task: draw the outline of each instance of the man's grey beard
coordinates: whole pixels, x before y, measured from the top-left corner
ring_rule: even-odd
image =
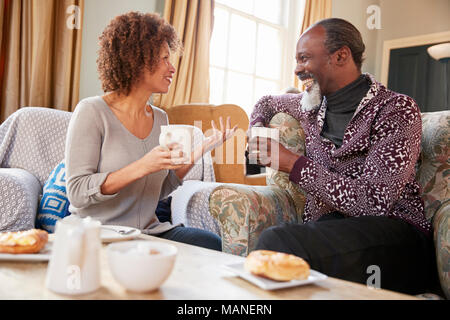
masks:
[[[308,91],[305,90],[302,96],[301,103],[301,107],[302,111],[306,112],[309,111],[316,109],[320,107],[321,100],[322,98],[320,88],[317,82],[314,82],[310,90]]]

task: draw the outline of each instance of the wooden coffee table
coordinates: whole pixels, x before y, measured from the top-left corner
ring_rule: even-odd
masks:
[[[416,299],[416,297],[380,289],[372,289],[363,285],[333,278],[329,278],[319,283],[272,291],[266,291],[222,269],[222,265],[226,264],[243,262],[245,258],[237,256],[145,235],[141,235],[139,239],[168,242],[178,247],[178,254],[173,272],[168,279],[158,290],[144,294],[130,293],[114,280],[108,266],[105,249],[102,249],[101,258],[101,271],[102,287],[94,293],[77,296],[66,296],[57,294],[46,289],[45,282],[47,263],[39,262],[14,262],[0,261],[0,299],[131,299],[208,300],[215,300],[282,299],[286,300],[295,299],[346,299]]]

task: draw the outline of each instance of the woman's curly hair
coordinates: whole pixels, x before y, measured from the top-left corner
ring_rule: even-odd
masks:
[[[99,39],[100,48],[98,52],[97,66],[103,90],[106,92],[114,91],[120,94],[128,95],[132,86],[140,77],[145,66],[152,73],[160,60],[160,52],[164,43],[167,42],[171,51],[175,52],[183,48],[174,28],[156,13],[150,13],[130,12],[125,14],[115,17],[105,29]]]

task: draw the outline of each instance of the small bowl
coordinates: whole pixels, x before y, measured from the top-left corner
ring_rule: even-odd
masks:
[[[127,289],[136,292],[146,292],[154,290],[160,287],[169,276],[174,266],[175,260],[177,253],[177,248],[173,245],[161,242],[141,240],[135,240],[133,241],[119,242],[108,245],[106,249],[108,262],[110,269],[115,280]]]

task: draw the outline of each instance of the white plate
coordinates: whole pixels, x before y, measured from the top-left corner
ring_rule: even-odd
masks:
[[[0,253],[0,261],[19,261],[34,262],[47,261],[50,259],[52,243],[48,242],[40,252],[32,254],[14,254]]]
[[[141,230],[134,228],[125,226],[109,225],[102,225],[101,228],[101,233],[100,235],[102,242],[112,242],[126,240],[134,239],[135,238],[141,234]],[[121,230],[130,231],[132,232],[124,235],[123,235],[113,230]]]
[[[272,290],[304,285],[324,280],[328,277],[321,273],[314,270],[310,270],[310,274],[307,280],[294,280],[283,282],[275,281],[261,277],[253,275],[244,269],[244,263],[237,263],[233,264],[225,265],[223,267],[227,270],[256,285],[265,290]]]

